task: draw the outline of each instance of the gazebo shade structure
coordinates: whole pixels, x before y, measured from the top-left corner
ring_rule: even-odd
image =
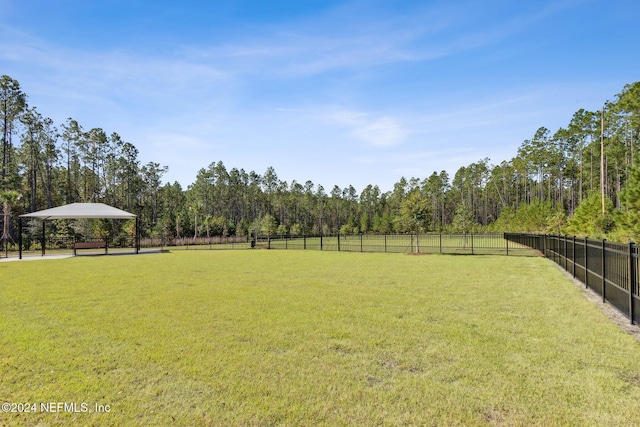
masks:
[[[22,218],[37,218],[45,221],[49,219],[136,219],[136,252],[138,254],[139,244],[138,220],[136,215],[114,207],[101,203],[73,203],[67,205],[26,214],[20,215],[20,231],[22,228]],[[20,258],[22,258],[22,252],[21,231],[19,234],[19,241]],[[44,256],[44,224],[43,227],[43,241],[42,252]]]
[[[73,219],[94,218],[117,219],[131,219],[136,218],[136,215],[110,206],[102,203],[73,203],[66,205],[22,215],[19,217],[26,217],[39,218],[44,220],[51,219]]]

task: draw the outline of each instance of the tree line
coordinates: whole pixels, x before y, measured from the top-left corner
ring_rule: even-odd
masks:
[[[75,202],[102,202],[139,215],[143,236],[172,238],[249,234],[251,230],[266,234],[301,234],[508,231],[576,234],[594,237],[611,236],[619,240],[640,238],[640,174],[637,163],[640,128],[640,82],[629,84],[599,111],[578,110],[564,127],[554,131],[541,126],[531,138],[522,142],[514,158],[495,165],[487,158],[462,167],[451,178],[445,170],[420,178],[400,178],[391,191],[384,192],[376,185],[368,185],[359,191],[352,186],[326,188],[309,180],[287,182],[280,179],[272,166],[261,174],[235,167],[230,169],[220,160],[198,170],[195,181],[184,189],[179,183],[162,182],[168,167],[152,162],[142,165],[135,145],[125,141],[115,132],[109,134],[100,128],[85,129],[72,118],[58,125],[30,105],[17,80],[5,75],[0,78],[0,109],[2,133],[2,162],[0,176],[0,200],[3,204],[3,240],[15,235],[16,215]],[[71,228],[59,227],[58,232],[79,233]]]

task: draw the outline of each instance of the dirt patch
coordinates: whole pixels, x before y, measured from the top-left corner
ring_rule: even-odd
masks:
[[[575,278],[560,266],[554,263],[556,266],[563,274],[566,277],[579,288],[582,294],[590,301],[599,308],[604,315],[612,322],[622,329],[625,332],[633,337],[640,342],[640,326],[631,324],[630,320],[611,304],[602,302],[602,296],[589,288],[585,287],[585,284]]]

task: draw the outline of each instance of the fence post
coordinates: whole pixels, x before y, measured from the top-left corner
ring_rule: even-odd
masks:
[[[568,246],[567,235],[565,235],[564,238],[564,252],[565,264],[565,268],[564,268],[568,273]]]
[[[471,234],[471,254],[474,255],[474,234],[473,232],[469,233]]]
[[[303,237],[303,249],[306,250],[306,233]]]
[[[605,260],[606,248],[606,239],[602,239],[602,249],[601,253],[602,261],[601,259],[602,269],[602,302],[605,303],[606,301],[606,264]]]
[[[635,290],[637,285],[636,270],[634,262],[634,250],[635,246],[633,242],[630,242],[629,245],[629,314],[630,322],[633,326],[634,322],[634,311],[633,306]]]
[[[563,252],[564,248],[561,239],[563,239],[563,237],[560,233],[558,236],[557,253],[558,251],[558,259],[557,263],[562,267],[563,267],[562,263],[564,256]]]
[[[585,249],[584,254],[584,258],[585,278],[585,288],[588,288],[588,271],[589,273],[588,264],[588,258],[589,260],[588,253],[588,247],[589,249],[588,241],[588,237],[585,237],[584,240]]]
[[[323,248],[323,236],[321,233],[320,238],[320,249],[322,252]]]
[[[442,254],[442,233],[439,233],[439,253]]]
[[[555,262],[555,257],[553,249],[554,244],[553,243],[553,235],[549,234],[546,235],[545,250],[545,257],[549,258]]]
[[[385,232],[384,237],[384,251],[386,254],[387,250],[387,235]]]
[[[509,240],[508,240],[506,235],[504,235],[505,240],[506,244],[506,254],[508,257],[509,253]]]
[[[360,252],[363,252],[363,235],[361,232],[360,237]]]
[[[337,239],[338,239],[337,242],[338,251],[340,252],[341,251],[340,242],[340,235],[338,232]]]
[[[574,279],[576,276],[576,237],[574,234],[573,239],[572,259],[573,263],[573,271],[572,271]]]

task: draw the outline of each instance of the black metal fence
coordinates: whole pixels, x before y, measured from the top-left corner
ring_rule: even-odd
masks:
[[[165,237],[149,238],[140,238],[140,246],[143,248],[160,247],[159,248],[169,247],[185,249],[247,249],[251,247],[249,237],[245,235],[236,235],[232,236],[191,237],[169,238]]]
[[[608,302],[628,317],[632,323],[640,323],[640,291],[637,285],[637,278],[640,273],[638,260],[639,256],[639,248],[633,243],[625,244],[609,242],[605,240],[597,240],[555,235],[539,235],[506,233],[505,238],[512,242],[522,244],[534,249],[555,262],[591,289],[601,295],[603,302]]]
[[[169,238],[165,237],[141,238],[137,250],[144,249],[161,249],[165,248],[188,249],[247,249],[251,247],[250,238],[244,234],[236,236],[225,236]],[[45,236],[43,241],[42,236],[36,236],[24,232],[22,240],[22,252],[15,241],[0,248],[0,258],[6,258],[24,256],[40,256],[46,254],[62,255],[75,254],[74,247],[79,241],[72,237],[54,236]],[[104,242],[107,249],[84,249],[82,253],[101,252],[114,253],[132,251],[136,251],[136,239],[129,236],[117,236],[107,239],[94,237],[90,238],[83,238],[82,242],[91,243]]]
[[[515,255],[534,255],[535,251],[525,245],[509,241],[501,234],[365,234],[347,235],[343,234],[329,235],[301,236],[282,235],[274,236],[258,236],[255,241],[255,247],[269,249],[293,249],[352,252],[424,253],[456,254]]]

